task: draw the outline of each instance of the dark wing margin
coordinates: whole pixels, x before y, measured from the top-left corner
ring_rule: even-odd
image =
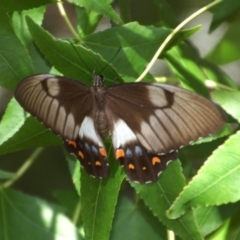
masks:
[[[116,128],[113,133],[113,144],[115,149],[115,158],[119,161],[120,165],[124,168],[128,178],[131,181],[137,182],[142,184],[149,183],[157,181],[159,176],[166,167],[169,162],[177,158],[177,151],[172,151],[166,154],[160,154],[151,152],[147,150],[142,146],[140,142],[136,139],[129,140],[125,142],[124,137],[120,143],[118,148],[115,147],[117,144],[119,135]]]
[[[93,118],[89,116],[85,116],[80,128],[78,136],[76,140],[70,141],[65,141],[65,145],[68,151],[76,155],[87,172],[93,177],[102,178],[107,176],[109,167],[108,163],[107,154],[105,147],[102,141],[95,128]]]

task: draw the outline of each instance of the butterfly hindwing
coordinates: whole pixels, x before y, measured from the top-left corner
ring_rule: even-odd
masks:
[[[130,181],[138,182],[143,184],[157,181],[160,174],[166,167],[169,162],[177,158],[177,153],[176,151],[166,154],[155,154],[147,151],[142,145],[138,144],[133,144],[127,143],[126,146],[121,147],[115,150],[115,158],[119,161],[120,165],[124,168],[127,176]]]
[[[95,128],[93,117],[85,116],[85,117],[80,127],[79,135],[76,141],[67,141],[67,149],[76,155],[85,169],[91,176],[101,178],[106,177],[108,173],[108,167],[107,154],[103,143]]]
[[[164,154],[159,153],[147,150],[140,142],[137,136],[129,126],[121,119],[113,119],[113,129],[112,136],[113,144],[115,151],[115,158],[119,161],[120,165],[124,168],[126,173],[129,180],[141,183],[153,182],[157,180],[160,173],[165,169],[167,164],[169,161],[177,158],[177,153],[174,151],[170,153]]]
[[[67,150],[71,153],[72,153],[79,159],[82,166],[83,166],[87,173],[93,177],[102,178],[107,177],[108,173],[108,168],[109,168],[108,164],[106,151],[104,147],[100,147],[99,145],[94,144],[91,140],[82,138],[84,139],[78,139],[75,141],[66,141],[65,139],[65,146]]]

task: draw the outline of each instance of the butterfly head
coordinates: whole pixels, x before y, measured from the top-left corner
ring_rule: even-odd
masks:
[[[103,85],[104,79],[102,75],[94,75],[92,80],[93,82],[93,87],[97,89],[103,87]]]

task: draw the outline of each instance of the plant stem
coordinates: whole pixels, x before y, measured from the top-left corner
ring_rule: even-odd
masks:
[[[146,75],[152,67],[166,46],[170,41],[181,29],[182,28],[193,19],[204,12],[212,7],[217,4],[221,2],[223,0],[217,0],[213,2],[200,9],[191,15],[177,26],[172,32],[172,33],[168,35],[168,36],[161,45],[146,68],[143,72],[139,77],[139,78],[134,81],[137,82],[138,82],[142,80]]]
[[[15,174],[13,177],[4,183],[2,185],[3,188],[7,188],[11,186],[25,173],[37,158],[41,152],[42,152],[43,148],[37,148],[28,159],[24,163]]]
[[[62,3],[60,2],[57,3],[57,4],[59,11],[61,15],[65,21],[70,30],[76,39],[77,39],[81,44],[82,40],[79,35],[75,30],[70,21],[67,15]]]
[[[79,219],[80,214],[81,210],[81,201],[79,200],[76,205],[75,210],[72,217],[72,221],[74,224],[75,225],[76,225]]]
[[[170,240],[175,240],[175,235],[173,231],[171,230],[167,230],[167,239]]]

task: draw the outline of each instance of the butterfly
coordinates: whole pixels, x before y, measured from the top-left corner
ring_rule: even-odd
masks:
[[[119,84],[108,87],[103,86],[103,76],[93,76],[93,86],[90,87],[70,78],[48,74],[38,74],[26,78],[19,83],[15,92],[15,97],[22,107],[63,139],[66,149],[71,153],[75,154],[84,168],[91,176],[99,178],[107,177],[109,169],[108,156],[103,140],[112,137],[115,158],[125,170],[128,179],[142,184],[157,181],[159,175],[166,167],[169,162],[177,157],[177,150],[193,141],[216,132],[222,128],[225,122],[224,114],[214,103],[201,96],[183,89],[173,86],[156,83],[129,83]]]

